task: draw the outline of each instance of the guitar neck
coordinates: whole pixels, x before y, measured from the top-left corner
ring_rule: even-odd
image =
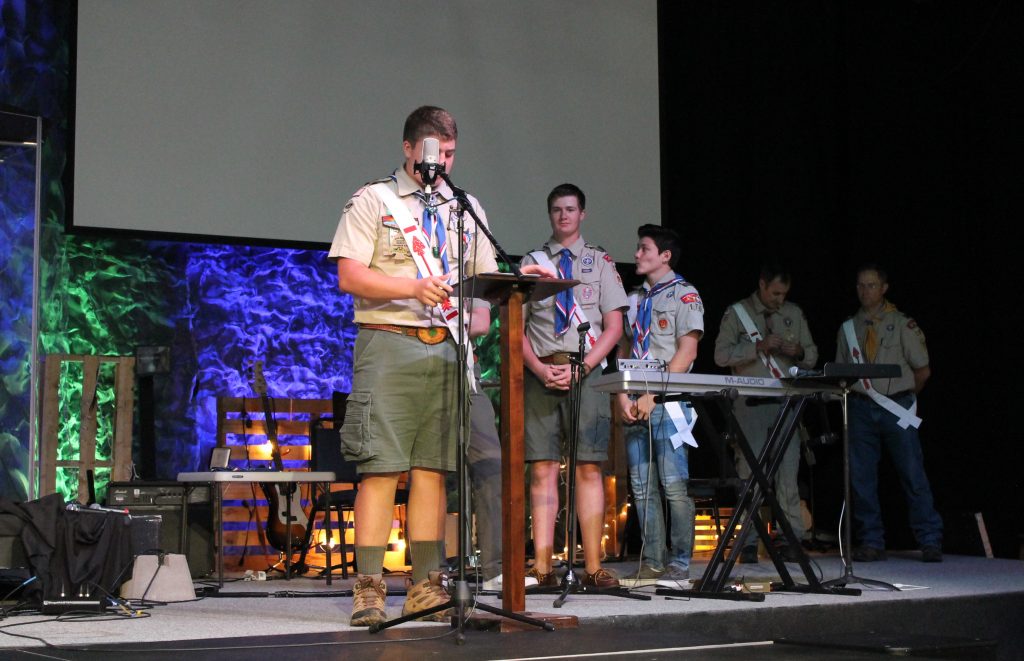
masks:
[[[271,446],[271,452],[272,462],[275,470],[279,471],[283,471],[283,464],[277,434],[276,421],[274,417],[270,399],[268,395],[264,394],[261,397],[265,418],[265,428],[267,439]]]

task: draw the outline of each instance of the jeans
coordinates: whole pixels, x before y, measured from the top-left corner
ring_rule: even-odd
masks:
[[[669,437],[675,433],[675,427],[662,405],[657,405],[652,413],[650,436],[646,422],[627,425],[625,430],[630,479],[644,540],[642,563],[660,571],[669,563],[688,570],[693,550],[695,505],[687,491],[688,465],[686,445],[674,449]],[[667,553],[664,518],[661,500],[663,492],[668,503],[671,527],[671,548]]]
[[[923,455],[917,429],[910,427],[903,429],[898,426],[896,417],[865,397],[851,395],[848,400],[850,473],[853,498],[853,515],[856,537],[860,545],[880,549],[885,549],[884,532],[878,494],[878,467],[883,446],[897,471],[907,503],[910,524],[918,545],[941,547],[943,523],[935,508],[929,483],[924,470]],[[906,409],[913,403],[915,395],[908,393],[892,399]]]

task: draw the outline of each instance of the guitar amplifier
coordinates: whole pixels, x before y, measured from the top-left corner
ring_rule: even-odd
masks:
[[[109,482],[105,504],[110,507],[127,508],[137,524],[133,524],[133,552],[145,554],[159,552],[185,554],[192,577],[208,576],[215,570],[213,510],[210,486],[203,484],[191,486],[169,481]],[[188,528],[183,549],[182,538],[183,500],[187,490]]]

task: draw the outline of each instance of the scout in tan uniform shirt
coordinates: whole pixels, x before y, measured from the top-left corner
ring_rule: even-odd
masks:
[[[908,518],[925,562],[942,561],[942,519],[935,509],[929,482],[924,468],[921,444],[916,425],[899,425],[899,418],[867,396],[863,384],[858,382],[848,400],[849,455],[856,542],[852,557],[860,562],[885,560],[885,540],[878,493],[878,466],[883,445],[898,472],[908,506]],[[884,270],[875,265],[867,265],[857,271],[857,293],[861,307],[852,319],[856,341],[867,363],[900,365],[902,373],[900,378],[871,380],[871,388],[905,410],[916,411],[917,396],[930,376],[929,359],[924,334],[913,319],[899,311],[884,297],[889,287],[888,278]],[[837,362],[855,362],[845,330],[841,326],[837,339]]]
[[[818,358],[818,350],[813,340],[803,311],[796,305],[786,300],[791,282],[790,275],[779,267],[769,266],[762,269],[756,292],[726,309],[715,344],[715,363],[721,367],[729,367],[733,375],[779,378],[790,376],[789,371],[793,366],[803,369],[813,368]],[[776,495],[783,510],[798,539],[802,539],[806,531],[801,509],[797,479],[800,459],[800,438],[794,437],[790,441],[775,477]],[[753,453],[757,456],[766,443],[768,431],[778,412],[777,402],[748,403],[747,398],[739,398],[734,407],[736,417]],[[741,550],[740,562],[757,562],[756,547],[747,536],[747,543]],[[736,466],[739,477],[749,479],[751,471],[742,455],[736,452]],[[796,550],[786,548],[784,536],[777,539],[787,560],[796,560]],[[745,318],[735,306],[742,306]]]
[[[608,396],[594,391],[590,383],[600,375],[598,367],[622,335],[622,312],[629,304],[612,258],[600,248],[584,242],[579,229],[585,215],[585,194],[573,184],[562,184],[549,193],[548,209],[553,235],[541,250],[523,257],[524,266],[546,261],[559,267],[560,276],[580,280],[567,301],[568,293],[528,304],[525,313],[524,360],[527,370],[524,381],[525,435],[525,458],[530,464],[531,478],[530,499],[536,565],[529,572],[543,586],[559,585],[552,568],[555,517],[559,509],[558,488],[559,461],[563,454],[563,438],[569,429],[568,392],[570,385],[569,354],[579,350],[580,334],[576,331],[582,319],[592,324],[584,362],[585,377],[580,391],[581,395],[576,478],[576,507],[582,535],[585,565],[584,585],[602,588],[618,586],[618,580],[601,566],[601,543],[604,521],[604,492],[601,462],[607,458],[610,410]],[[572,315],[572,307],[578,308],[579,315]],[[559,308],[566,313],[560,320]]]
[[[635,399],[624,393],[615,396],[625,427],[625,442],[634,501],[643,536],[641,565],[635,578],[643,580],[658,579],[658,585],[671,588],[686,588],[694,538],[694,502],[687,489],[689,478],[687,448],[681,437],[673,438],[687,420],[684,408],[676,404],[655,404],[653,395],[647,393]],[[654,225],[643,225],[638,230],[638,248],[634,256],[637,274],[645,277],[645,283],[638,291],[631,322],[619,345],[623,353],[633,358],[663,361],[667,372],[688,372],[696,358],[698,343],[704,332],[704,306],[697,289],[674,271],[682,248],[678,235],[672,230]],[[670,533],[666,544],[662,493],[670,514]]]
[[[425,181],[417,167],[426,137],[436,138],[440,144],[439,165],[452,170],[458,131],[453,117],[442,109],[426,105],[409,114],[403,132],[404,165],[387,178],[359,189],[346,204],[328,257],[338,262],[339,288],[354,296],[355,321],[360,325],[354,353],[353,387],[341,432],[342,449],[348,459],[358,461],[361,480],[355,503],[355,549],[359,573],[354,588],[352,626],[368,626],[385,621],[386,586],[382,578],[383,559],[392,525],[395,489],[401,471],[410,470],[408,531],[413,564],[413,584],[402,611],[405,615],[445,603],[448,599],[436,570],[444,561],[445,472],[455,468],[455,396],[458,373],[456,345],[443,313],[451,312],[451,284],[461,270],[458,261],[458,241],[466,241],[467,274],[497,270],[491,245],[477,233],[471,218],[467,218],[465,236],[459,238],[451,191],[444,183]],[[431,267],[448,271],[422,277],[412,253],[432,254]],[[487,222],[478,202],[470,200],[482,221]],[[412,219],[389,204],[406,206]],[[408,233],[401,228],[406,219],[412,223]]]

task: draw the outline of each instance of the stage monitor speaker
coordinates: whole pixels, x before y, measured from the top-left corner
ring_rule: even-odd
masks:
[[[177,482],[111,482],[108,486],[106,504],[111,507],[126,507],[139,521],[137,525],[133,525],[133,553],[149,554],[159,552],[185,555],[192,577],[201,577],[211,575],[215,569],[214,518],[209,485],[189,487]],[[188,527],[184,549],[182,542],[182,502],[188,488]]]

